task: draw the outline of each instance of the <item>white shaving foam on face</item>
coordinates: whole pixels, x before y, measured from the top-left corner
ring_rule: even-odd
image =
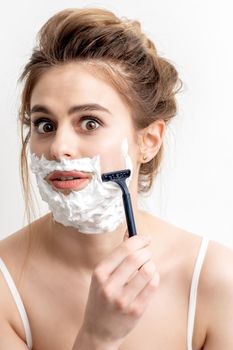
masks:
[[[122,198],[122,192],[119,186],[113,182],[102,182],[101,175],[100,159],[99,155],[92,158],[84,158],[69,160],[63,158],[60,162],[47,160],[44,156],[40,158],[31,153],[30,166],[32,171],[36,176],[37,183],[42,199],[47,202],[52,213],[54,220],[64,225],[76,228],[81,232],[94,234],[110,232],[116,229],[119,225],[125,221],[125,216]],[[79,191],[72,191],[67,195],[53,189],[52,186],[44,179],[47,175],[55,171],[74,171],[91,172],[92,178],[86,187]],[[121,152],[125,160],[125,169],[131,169],[131,176],[126,181],[128,186],[132,175],[133,168],[131,159],[128,153],[128,143],[126,137],[122,142]]]

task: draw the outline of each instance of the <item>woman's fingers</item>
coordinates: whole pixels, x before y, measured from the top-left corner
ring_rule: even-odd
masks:
[[[116,298],[118,306],[121,309],[127,308],[141,292],[145,287],[153,278],[156,272],[156,268],[154,262],[148,259],[139,269],[134,270],[134,275],[130,274],[130,270],[126,268],[129,267],[129,264],[122,264],[122,268],[124,266],[125,270],[128,270],[127,278],[125,272],[124,273],[119,268],[117,271],[117,277],[115,273],[111,276],[111,280],[108,281],[106,287],[107,289],[112,291],[111,294]],[[125,278],[124,281],[122,274],[124,274]],[[129,276],[131,278],[129,281]]]
[[[125,258],[137,250],[138,250],[144,247],[148,246],[151,240],[150,236],[137,236],[139,235],[131,237],[125,241],[119,246],[107,257],[97,266],[94,272],[94,279],[95,277],[102,283],[108,279],[109,277],[113,272],[122,262]]]
[[[126,313],[131,316],[134,317],[140,317],[144,312],[149,303],[154,296],[160,282],[160,276],[158,272],[155,272],[153,277],[145,286],[135,298],[131,303],[128,308]]]
[[[147,267],[142,267],[151,259],[152,253],[148,250],[149,249],[144,247],[142,248],[137,250],[128,255],[121,263],[115,271],[110,275],[108,280],[107,282],[110,288],[110,285],[114,291],[122,287],[123,288],[124,286],[136,272],[138,275],[138,272],[140,268],[144,269]],[[139,275],[143,274],[143,269]]]
[[[96,335],[96,339],[112,339],[113,341],[123,339],[133,328],[144,311],[149,301],[155,293],[158,283],[157,274],[154,263],[151,259],[152,255],[148,248],[150,241],[149,237],[137,235],[129,238],[125,237],[125,239],[111,254],[98,264],[93,273],[87,304],[84,319],[84,327],[88,333]]]
[[[133,302],[133,301],[141,292],[145,287],[154,277],[157,272],[156,271],[156,267],[153,261],[149,260],[143,265],[129,282],[124,286],[123,293],[124,297],[127,299],[129,304]]]

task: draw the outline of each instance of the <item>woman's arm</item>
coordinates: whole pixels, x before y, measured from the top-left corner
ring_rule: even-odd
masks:
[[[219,349],[229,350],[233,350],[233,251],[215,242],[211,242],[210,250],[210,254],[206,268],[205,275],[206,282],[203,283],[204,287],[203,289],[204,295],[206,315],[202,315],[207,319],[207,335],[205,344],[203,350],[221,350]]]

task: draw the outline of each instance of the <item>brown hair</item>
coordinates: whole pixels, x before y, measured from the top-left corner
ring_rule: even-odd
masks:
[[[168,60],[159,56],[153,42],[141,31],[140,22],[117,17],[111,12],[101,9],[89,8],[87,9],[66,9],[56,14],[45,23],[38,34],[38,44],[34,49],[30,59],[23,71],[20,80],[24,82],[19,117],[21,124],[22,145],[21,158],[21,168],[22,180],[27,203],[29,198],[28,183],[28,171],[26,155],[27,144],[30,137],[30,118],[29,114],[31,93],[40,76],[51,67],[74,61],[81,62],[90,66],[98,74],[104,74],[127,102],[131,109],[135,127],[141,130],[160,118],[167,124],[175,115],[177,110],[175,95],[180,89],[182,85],[175,68]],[[163,144],[158,153],[151,161],[141,164],[139,175],[139,192],[147,192],[151,187],[153,178],[158,171],[162,159],[163,149]]]

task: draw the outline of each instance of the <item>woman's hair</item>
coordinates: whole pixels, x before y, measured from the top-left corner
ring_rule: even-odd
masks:
[[[139,130],[146,127],[156,120],[163,120],[167,125],[177,112],[175,96],[182,85],[175,67],[165,59],[159,56],[153,43],[141,30],[139,21],[132,21],[125,18],[120,19],[110,11],[94,8],[85,9],[66,9],[56,14],[47,21],[38,33],[38,43],[23,71],[20,80],[24,82],[21,99],[19,118],[21,125],[22,150],[21,155],[21,172],[26,204],[30,198],[29,191],[27,157],[26,159],[27,145],[30,138],[30,98],[34,87],[42,75],[52,67],[71,62],[79,62],[85,65],[109,81],[121,95],[130,108],[135,128]],[[158,171],[162,159],[163,149],[163,144],[159,151],[151,161],[141,164],[139,174],[139,192],[147,192],[151,187],[153,179]]]

